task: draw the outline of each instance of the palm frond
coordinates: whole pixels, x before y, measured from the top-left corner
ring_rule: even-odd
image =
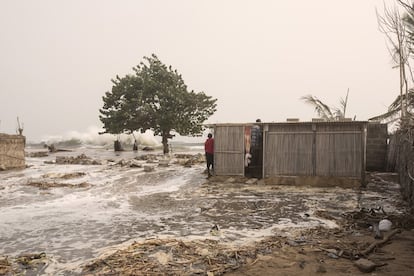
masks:
[[[324,119],[330,120],[334,119],[334,115],[330,107],[322,102],[318,98],[311,95],[307,95],[300,98],[305,101],[305,103],[312,105],[314,107],[315,111],[318,115],[320,117]]]
[[[347,105],[349,93],[349,89],[348,87],[347,92],[345,99],[341,98],[340,99],[340,105],[342,109],[342,114],[344,119],[345,118]]]

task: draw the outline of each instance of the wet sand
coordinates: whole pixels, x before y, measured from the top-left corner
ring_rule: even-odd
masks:
[[[338,231],[345,225],[344,216],[348,213],[380,206],[390,215],[400,218],[408,212],[399,192],[399,185],[392,182],[371,182],[365,190],[356,189],[300,187],[273,185],[249,184],[246,178],[219,178],[205,179],[204,164],[195,162],[191,167],[183,166],[188,161],[171,156],[170,166],[158,166],[157,160],[141,163],[154,166],[154,171],[147,172],[141,167],[120,166],[120,160],[132,160],[135,156],[131,153],[116,155],[106,151],[101,154],[91,151],[83,150],[86,155],[103,161],[101,165],[72,165],[44,164],[57,156],[28,159],[29,168],[21,171],[0,172],[0,220],[0,255],[16,258],[23,253],[44,252],[48,255],[42,270],[45,275],[80,275],[85,266],[135,242],[141,243],[150,240],[180,240],[186,242],[212,240],[223,246],[232,248],[252,246],[270,237],[278,237],[283,246],[259,254],[256,258],[240,263],[237,269],[257,268],[272,263],[267,260],[287,250],[286,256],[297,256],[297,248],[284,243],[289,240],[297,240],[307,230],[320,229],[314,233]],[[352,237],[373,237],[373,232],[366,227],[359,227],[348,233]],[[58,182],[66,185],[45,188],[27,185],[35,181]],[[81,150],[68,153],[59,153],[63,156],[76,156]],[[220,228],[216,234],[210,231],[215,224]],[[67,187],[86,182],[90,186]],[[79,176],[65,179],[61,177],[68,174]],[[257,275],[252,271],[246,270],[245,275]],[[333,237],[321,236],[327,243]],[[384,266],[376,271],[386,271]],[[160,261],[152,257],[155,263]]]

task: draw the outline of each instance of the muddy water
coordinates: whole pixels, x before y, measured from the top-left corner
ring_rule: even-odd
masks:
[[[92,166],[44,164],[44,161],[53,160],[55,156],[42,158],[27,158],[29,169],[0,173],[0,255],[16,256],[22,253],[44,252],[52,258],[45,273],[52,275],[62,274],[67,275],[77,274],[80,270],[80,265],[117,245],[135,240],[167,236],[181,238],[212,238],[231,243],[247,243],[275,233],[289,235],[296,229],[319,226],[328,227],[337,227],[335,222],[313,216],[315,210],[324,210],[339,216],[346,210],[354,210],[363,206],[372,207],[380,204],[389,209],[393,208],[394,200],[391,195],[385,198],[373,191],[359,191],[335,188],[327,189],[249,185],[244,184],[207,182],[203,174],[204,166],[200,164],[188,169],[176,164],[163,168],[158,166],[154,172],[145,172],[140,168],[128,168],[117,165],[113,162]],[[134,158],[133,152],[115,156],[113,152],[85,149],[79,149],[74,152],[61,154],[75,156],[81,153],[103,160],[109,158],[114,161]],[[45,180],[77,184],[86,182],[92,185],[85,188],[59,188],[41,189],[27,185],[30,181]],[[68,180],[54,179],[57,174],[64,174],[84,171],[84,176]],[[219,236],[212,236],[209,231],[213,225],[219,225],[221,231]]]
[[[14,256],[25,253],[45,252],[54,258],[48,272],[52,274],[58,271],[73,270],[86,260],[97,256],[103,248],[133,239],[154,235],[162,229],[160,222],[164,213],[172,213],[175,209],[155,210],[147,208],[140,208],[133,203],[136,198],[150,197],[154,194],[162,194],[161,198],[178,191],[187,185],[200,185],[200,168],[183,169],[178,166],[165,168],[161,171],[146,173],[141,169],[124,168],[113,163],[97,166],[44,164],[44,161],[50,161],[56,157],[43,158],[27,158],[27,164],[30,168],[23,170],[0,173],[0,254]],[[86,182],[92,185],[86,188],[58,188],[42,189],[26,185],[32,181],[42,181],[75,184]],[[61,174],[65,174],[84,171],[85,175],[77,178],[65,180],[52,177]],[[111,156],[112,159],[132,158],[132,153],[127,153],[122,156]],[[81,151],[61,154],[77,156]],[[101,155],[111,154],[104,150]]]

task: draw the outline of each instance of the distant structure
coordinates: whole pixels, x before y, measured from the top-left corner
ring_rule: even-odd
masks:
[[[11,135],[0,133],[0,170],[4,170],[20,168],[25,168],[25,137],[21,135]]]

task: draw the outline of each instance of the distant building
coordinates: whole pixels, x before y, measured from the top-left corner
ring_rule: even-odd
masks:
[[[19,135],[12,135],[4,134],[0,133],[0,170],[5,170],[17,168],[25,168],[25,136]]]

